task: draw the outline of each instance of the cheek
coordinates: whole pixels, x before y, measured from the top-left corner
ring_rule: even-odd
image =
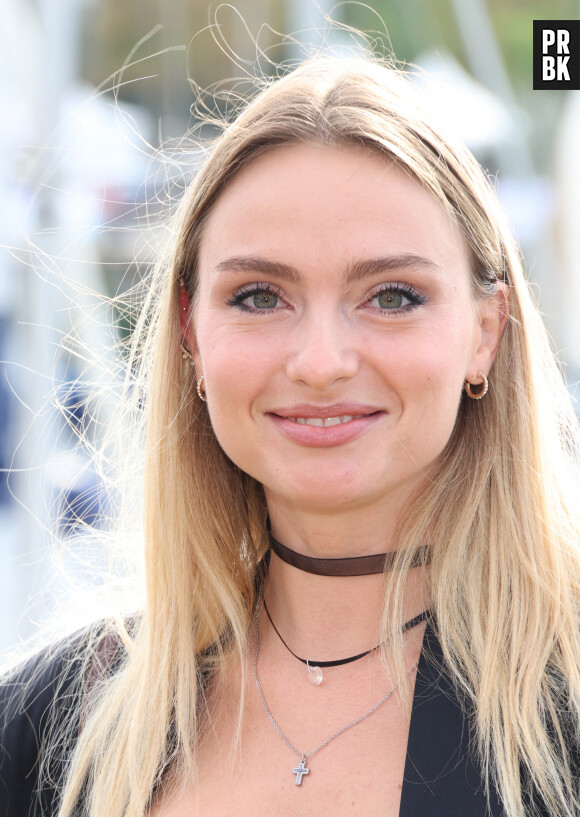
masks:
[[[400,351],[396,373],[402,419],[408,418],[414,433],[425,439],[437,437],[439,442],[451,435],[461,398],[467,365],[471,354],[471,336],[469,332],[459,331],[459,327],[450,326],[446,331],[427,333],[421,337],[416,337]]]
[[[239,331],[230,331],[226,333],[215,332],[200,341],[200,352],[207,380],[219,390],[244,394],[251,392],[253,386],[271,375],[272,370],[280,366],[280,353],[274,339],[266,337],[259,339],[247,332]]]
[[[470,345],[465,333],[447,332],[440,331],[415,334],[411,337],[403,338],[401,343],[390,347],[383,363],[383,368],[387,374],[389,369],[397,374],[398,379],[407,383],[409,388],[415,389],[419,392],[426,390],[443,391],[460,389],[464,379],[467,363],[470,358]]]
[[[247,331],[217,326],[205,332],[205,327],[200,326],[198,336],[199,350],[205,376],[208,399],[207,406],[214,431],[221,445],[229,456],[236,462],[238,453],[244,449],[249,437],[248,432],[253,424],[260,396],[268,387],[275,375],[276,355],[272,343],[258,340]]]

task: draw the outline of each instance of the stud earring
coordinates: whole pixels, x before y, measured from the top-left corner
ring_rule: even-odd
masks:
[[[182,312],[187,312],[190,307],[190,302],[184,282],[182,278],[179,278],[178,285],[179,283],[179,299],[180,307]]]
[[[466,392],[470,398],[477,400],[483,398],[486,394],[488,390],[488,379],[482,372],[478,372],[477,375],[481,380],[481,383],[476,384],[472,384],[466,380],[464,386]],[[472,392],[472,385],[476,385],[481,386],[481,390],[477,392]]]
[[[207,395],[205,389],[203,385],[204,381],[204,376],[202,375],[197,382],[197,393],[199,397],[203,402],[207,402]]]
[[[180,345],[181,349],[182,355],[183,360],[189,360],[192,367],[194,366],[191,350],[190,350],[184,337],[182,336]]]

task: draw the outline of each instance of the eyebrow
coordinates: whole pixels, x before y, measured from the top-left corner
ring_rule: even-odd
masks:
[[[388,272],[396,270],[412,270],[422,268],[427,268],[436,271],[440,269],[436,263],[427,258],[413,254],[400,254],[402,255],[388,256],[350,262],[342,279],[345,286],[383,272]],[[304,280],[301,274],[294,266],[253,256],[233,256],[218,263],[215,267],[216,272],[257,272],[276,277],[289,282],[297,284]]]
[[[406,271],[412,271],[422,268],[426,268],[435,271],[440,269],[436,263],[429,259],[415,254],[400,254],[402,255],[388,256],[356,261],[349,265],[344,278],[345,285],[355,282],[360,281],[379,273],[399,270]]]
[[[300,283],[302,280],[302,276],[295,267],[279,262],[270,261],[264,258],[249,256],[234,256],[218,263],[215,267],[216,272],[230,271],[237,272],[257,272],[274,276],[292,283]]]

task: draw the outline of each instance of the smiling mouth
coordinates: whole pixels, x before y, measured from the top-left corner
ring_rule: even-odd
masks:
[[[339,415],[341,416],[327,417],[287,417],[286,419],[290,420],[298,424],[322,427],[329,427],[347,423],[367,415]]]

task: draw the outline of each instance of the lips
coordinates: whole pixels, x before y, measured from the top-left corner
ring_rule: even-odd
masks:
[[[381,418],[385,415],[384,411],[372,406],[357,404],[338,404],[326,406],[319,406],[308,404],[303,404],[287,408],[281,408],[267,414],[284,436],[296,443],[310,447],[331,447],[341,445],[351,441],[365,433]]]

